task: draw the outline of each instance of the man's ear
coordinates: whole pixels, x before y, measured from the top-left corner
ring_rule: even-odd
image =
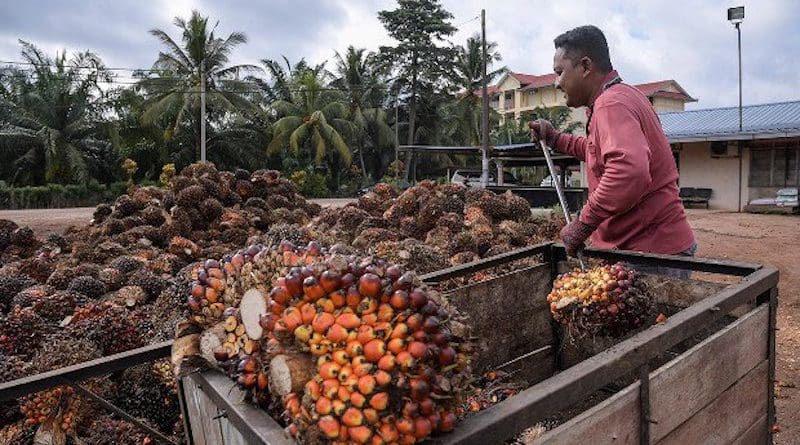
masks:
[[[582,66],[583,72],[583,77],[584,77],[588,76],[591,72],[593,67],[593,63],[591,59],[587,56],[585,56],[581,58],[580,63],[581,68]]]

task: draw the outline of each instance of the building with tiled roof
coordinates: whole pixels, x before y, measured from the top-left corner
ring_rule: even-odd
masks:
[[[552,73],[540,75],[535,75],[509,71],[502,76],[496,84],[487,88],[490,96],[490,105],[505,119],[522,117],[527,112],[539,107],[565,106],[563,93],[555,89],[556,74]],[[688,94],[678,82],[670,79],[636,85],[650,100],[657,112],[684,111],[686,102],[696,102],[695,98]],[[571,120],[579,122],[585,122],[585,112],[582,108],[572,110]],[[482,91],[478,90],[473,93],[479,96]]]

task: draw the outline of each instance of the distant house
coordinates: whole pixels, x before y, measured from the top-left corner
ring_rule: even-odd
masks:
[[[713,189],[710,204],[711,209],[739,211],[753,199],[775,196],[776,191],[783,187],[800,187],[800,100],[747,106],[743,107],[742,131],[739,130],[739,107],[730,107],[674,112],[658,113],[662,126],[673,148],[680,175],[679,182],[680,187],[698,187]]]
[[[563,94],[555,88],[556,74],[535,75],[513,72],[506,72],[495,85],[488,87],[488,93],[490,97],[490,104],[504,119],[515,118],[520,118],[524,112],[533,110],[537,107],[566,106]],[[635,85],[647,96],[657,112],[682,111],[686,103],[696,101],[674,80],[664,80]],[[585,123],[586,119],[584,108],[572,109],[571,116],[572,121]],[[478,90],[474,93],[480,96],[482,91]]]

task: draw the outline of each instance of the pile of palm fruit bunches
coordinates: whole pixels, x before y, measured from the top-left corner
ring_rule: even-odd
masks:
[[[180,368],[200,355],[223,370],[258,404],[284,418],[288,431],[303,443],[413,444],[434,434],[452,431],[457,420],[455,410],[462,402],[471,378],[467,325],[440,295],[421,284],[414,273],[377,258],[343,254],[320,247],[315,241],[302,248],[286,241],[274,246],[254,245],[195,268],[188,290],[189,323],[203,328],[202,333],[191,333],[176,340],[172,361]]]
[[[532,218],[525,200],[510,194],[501,195],[451,184],[439,185],[426,181],[401,193],[386,184],[377,184],[369,194],[341,209],[325,209],[303,198],[297,185],[271,170],[220,172],[211,164],[193,164],[176,173],[165,169],[163,187],[132,187],[112,203],[98,205],[90,223],[39,239],[30,228],[0,219],[0,383],[175,338],[175,325],[188,317],[185,291],[197,263],[207,258],[219,258],[246,245],[274,246],[284,239],[301,246],[315,239],[344,253],[379,257],[406,270],[424,273],[555,238],[560,224],[558,220]],[[125,420],[119,420],[84,399],[64,386],[20,400],[0,403],[0,443],[28,444],[37,430],[52,427],[89,445],[105,442],[104,430],[120,432],[115,443],[140,443],[141,432]],[[169,362],[160,361],[85,383],[95,391],[178,441],[183,438],[173,378],[164,372]]]
[[[547,297],[554,320],[566,326],[570,332],[579,336],[590,335],[601,335],[620,336],[644,326],[654,309],[652,300],[644,290],[644,286],[639,281],[637,272],[622,264],[618,264],[596,266],[584,271],[578,269],[559,275],[554,282],[552,290]]]

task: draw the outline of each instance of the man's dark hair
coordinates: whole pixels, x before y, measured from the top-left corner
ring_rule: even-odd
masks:
[[[602,31],[594,25],[586,25],[575,28],[564,33],[555,38],[554,43],[556,49],[563,48],[566,57],[573,61],[573,64],[577,64],[583,56],[588,57],[605,72],[613,71],[613,67],[610,60],[609,51],[606,39]]]

